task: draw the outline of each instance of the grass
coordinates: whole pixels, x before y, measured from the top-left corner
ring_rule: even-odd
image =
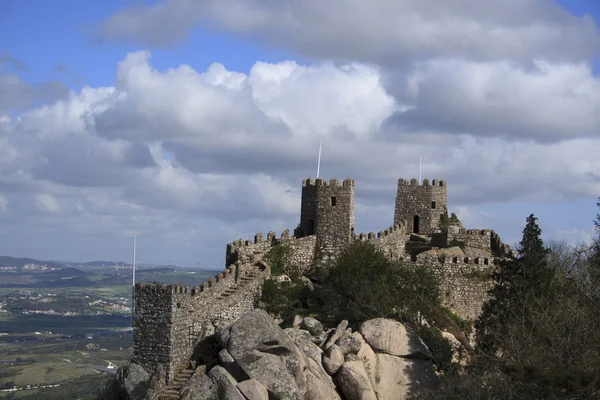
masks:
[[[44,398],[44,400],[71,398],[92,399],[105,380],[112,376],[106,373],[75,365],[84,364],[107,366],[109,362],[118,366],[126,364],[132,354],[132,338],[128,335],[101,337],[96,340],[81,339],[77,340],[59,340],[55,337],[51,339],[31,342],[7,343],[0,349],[0,359],[8,359],[13,360],[19,358],[33,361],[10,366],[4,363],[0,367],[0,386],[8,382],[13,382],[20,386],[46,384],[60,384],[60,387],[21,391],[15,392],[15,398],[30,399]],[[97,351],[86,349],[88,343],[96,343],[108,351]]]
[[[17,373],[9,379],[19,386],[28,385],[35,385],[65,382],[69,380],[78,378],[87,375],[97,375],[98,373],[88,368],[81,367],[62,361],[53,361],[49,362],[36,362],[28,365],[4,368],[9,373],[13,371]]]

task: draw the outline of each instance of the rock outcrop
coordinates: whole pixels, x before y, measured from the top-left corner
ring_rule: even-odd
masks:
[[[352,332],[347,321],[342,321],[336,328],[327,330],[317,319],[309,317],[299,320],[293,328],[283,329],[263,310],[257,309],[244,315],[234,323],[216,333],[214,337],[220,348],[206,375],[200,367],[176,390],[171,386],[158,396],[154,393],[145,398],[200,400],[216,400],[221,398],[247,400],[342,400],[402,400],[415,393],[421,388],[430,388],[436,381],[430,352],[420,338],[407,327],[396,321],[380,318],[370,320],[363,323],[358,331]],[[144,382],[136,382],[148,375],[136,370],[135,378],[128,384],[127,388],[142,387]]]

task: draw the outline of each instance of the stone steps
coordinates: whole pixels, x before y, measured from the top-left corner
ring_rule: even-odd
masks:
[[[240,279],[238,284],[230,287],[218,296],[217,295],[217,299],[222,299],[230,296],[236,293],[240,289],[250,282],[254,281],[261,271],[257,269],[248,273]]]
[[[194,373],[195,371],[191,369],[185,369],[176,373],[171,385],[165,387],[159,397],[159,400],[175,400],[179,399],[179,391]]]

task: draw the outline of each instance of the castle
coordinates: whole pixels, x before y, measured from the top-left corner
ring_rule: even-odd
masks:
[[[274,232],[256,234],[253,240],[238,240],[228,244],[226,251],[226,269],[207,281],[193,288],[183,285],[144,283],[135,285],[134,338],[134,362],[151,372],[162,366],[165,382],[172,380],[176,371],[189,361],[198,342],[257,306],[262,283],[271,276],[270,266],[262,259],[275,246],[284,246],[288,249],[284,271],[305,274],[324,266],[354,240],[370,241],[392,259],[400,259],[410,265],[427,265],[439,279],[444,305],[464,319],[474,320],[480,312],[491,285],[490,272],[499,259],[513,256],[513,250],[503,243],[495,232],[490,230],[465,230],[455,214],[448,217],[446,181],[440,180],[398,180],[393,226],[376,233],[356,233],[354,227],[354,181],[348,178],[341,182],[336,180],[304,179],[302,185],[300,224],[291,235],[287,228],[278,239]]]

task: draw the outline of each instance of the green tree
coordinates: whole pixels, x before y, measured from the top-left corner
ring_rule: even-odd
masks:
[[[506,336],[506,330],[511,320],[520,316],[519,312],[528,302],[533,301],[540,294],[546,292],[553,276],[553,271],[548,265],[549,250],[545,248],[541,235],[542,231],[537,223],[537,219],[532,213],[526,220],[526,225],[523,231],[523,236],[517,248],[517,259],[501,261],[497,271],[493,274],[494,286],[490,293],[491,299],[484,305],[482,313],[476,322],[478,350],[488,355],[492,355],[502,348],[502,343]]]

